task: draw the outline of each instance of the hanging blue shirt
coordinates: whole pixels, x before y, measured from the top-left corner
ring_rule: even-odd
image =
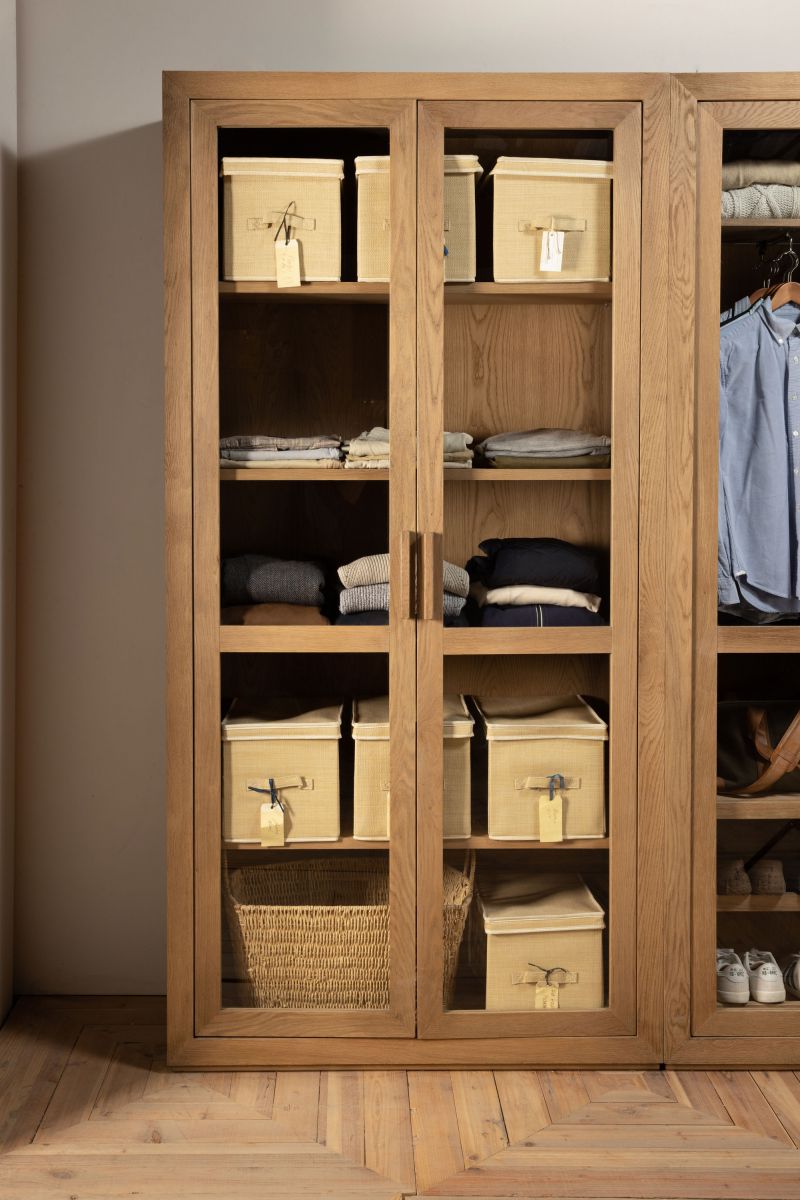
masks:
[[[718,596],[721,607],[744,602],[765,612],[800,613],[798,585],[798,547],[800,451],[800,307],[788,303],[774,313],[768,298],[720,329],[720,414]]]

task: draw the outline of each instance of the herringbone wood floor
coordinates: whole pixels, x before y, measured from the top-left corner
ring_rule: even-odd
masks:
[[[334,1196],[338,1200],[389,1200],[402,1196],[475,1197],[694,1197],[760,1200],[800,1197],[800,1077],[790,1072],[424,1072],[378,1071],[177,1073],[164,1067],[164,1005],[159,999],[22,1000],[0,1034],[0,1200],[110,1200],[134,1196],[144,1200],[292,1200]]]

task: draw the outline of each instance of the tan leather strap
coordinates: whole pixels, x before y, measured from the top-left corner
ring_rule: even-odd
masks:
[[[765,792],[786,774],[800,765],[800,709],[795,716],[775,749],[771,754],[769,763],[759,777],[752,783],[736,790],[737,795],[752,795]]]
[[[767,714],[765,708],[748,707],[746,717],[750,733],[760,756],[768,762],[771,758],[773,749],[769,733]]]

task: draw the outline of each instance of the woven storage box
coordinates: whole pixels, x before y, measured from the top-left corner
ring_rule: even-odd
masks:
[[[445,282],[474,282],[476,275],[476,245],[475,182],[484,173],[476,155],[444,155],[444,205]],[[390,277],[390,207],[389,156],[359,156],[355,161],[358,190],[357,270],[359,282],[387,282]]]
[[[309,159],[226,158],[222,160],[223,192],[223,277],[227,280],[276,280],[275,239],[284,213],[290,208],[291,236],[298,240],[301,279],[308,281],[339,281],[341,276],[341,182],[343,178],[343,160]]]
[[[387,840],[389,835],[389,709],[388,696],[353,702],[353,735],[355,743],[354,795],[354,837],[371,840]],[[466,707],[463,695],[445,695],[443,699],[443,743],[444,765],[443,832],[444,838],[459,838],[471,836],[470,741],[473,735],[474,722]]]
[[[237,973],[249,984],[250,1004],[269,1008],[386,1009],[389,1005],[389,878],[387,857],[357,858],[342,854],[332,858],[321,858],[246,867],[231,871],[228,877],[228,902]],[[451,1003],[458,954],[473,892],[474,855],[462,872],[446,865],[444,869],[444,1002]]]
[[[495,282],[565,281],[605,281],[610,279],[612,162],[592,160],[502,157],[491,172],[494,188],[493,243]],[[540,271],[542,231],[565,231],[561,272]]]
[[[596,1009],[604,1006],[603,932],[606,916],[579,875],[506,874],[479,880],[478,907],[485,934],[486,952],[486,1010],[514,1011],[548,1007],[564,1009]],[[550,983],[549,1004],[536,989]]]
[[[563,838],[599,838],[605,836],[605,781],[604,748],[608,733],[606,724],[580,696],[555,697],[474,699],[485,727],[488,744],[488,834],[491,839],[539,839],[539,797],[548,791],[548,777],[555,774],[563,775]]]
[[[249,788],[268,789],[272,777],[284,811],[285,841],[336,841],[340,833],[339,784],[339,753],[342,706],[316,702],[278,699],[259,707],[236,700],[222,723],[223,761],[223,840],[261,843],[261,805],[269,800],[269,795]]]

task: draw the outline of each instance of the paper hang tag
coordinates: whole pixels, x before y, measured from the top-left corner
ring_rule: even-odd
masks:
[[[562,268],[564,241],[564,231],[558,230],[543,230],[540,263],[540,270],[544,272],[560,272]]]
[[[269,802],[261,804],[260,815],[260,840],[262,846],[283,846],[285,842],[285,816],[284,811],[278,803],[274,805]]]
[[[539,841],[544,842],[563,842],[563,797],[561,792],[555,790],[552,795],[548,794],[541,794],[538,799],[539,811]]]
[[[277,288],[292,287],[299,287],[301,283],[300,275],[299,246],[297,239],[292,238],[287,241],[280,237],[275,243],[276,269]]]
[[[534,1009],[559,1009],[559,989],[557,985],[540,983],[535,985],[534,1002]]]

